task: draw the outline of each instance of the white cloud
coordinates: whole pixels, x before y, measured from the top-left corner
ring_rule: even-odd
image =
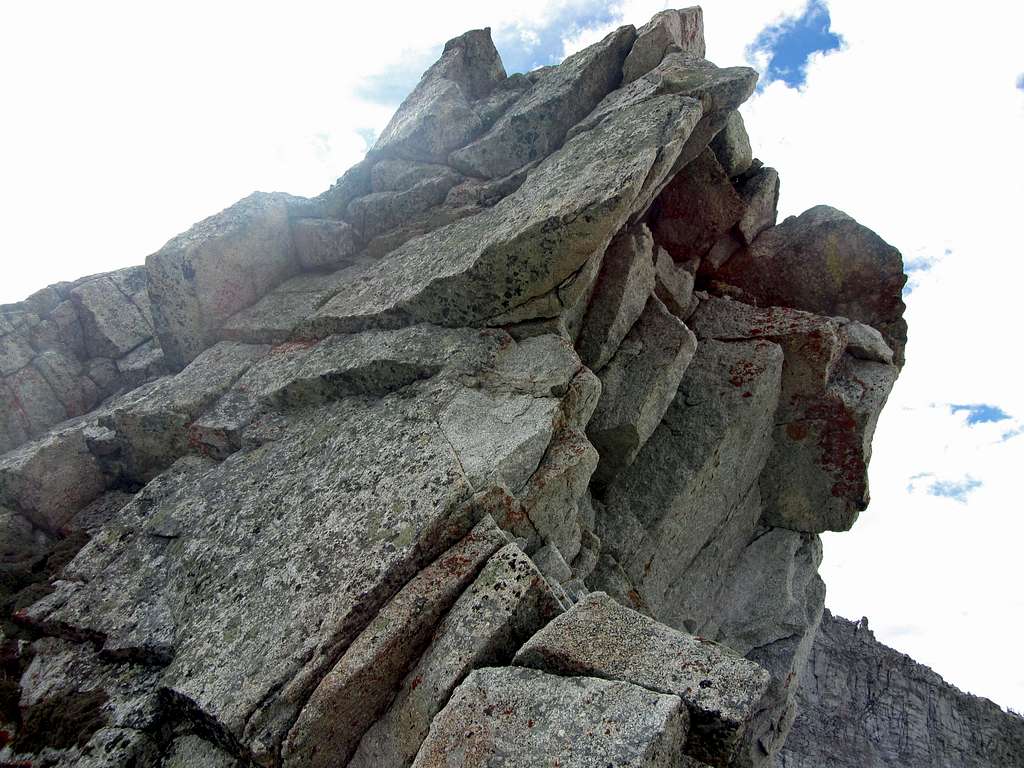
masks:
[[[929,664],[960,686],[1024,710],[1024,676],[1012,657],[1024,629],[1019,550],[1024,530],[1018,475],[1024,463],[1024,435],[1000,442],[1000,425],[969,426],[945,404],[988,402],[1010,413],[1018,430],[1024,417],[1024,393],[1018,378],[1016,310],[1024,268],[1019,219],[1024,193],[1024,91],[1016,87],[1024,64],[1016,37],[1024,22],[1021,5],[987,0],[970,6],[837,0],[829,3],[834,29],[846,39],[844,50],[812,59],[801,92],[774,82],[743,108],[756,153],[781,172],[783,215],[825,202],[844,209],[900,248],[908,261],[933,263],[912,277],[908,364],[878,427],[872,471],[873,503],[851,533],[827,536],[824,570],[832,608],[848,616],[869,615],[880,637]],[[442,41],[468,28],[491,25],[497,37],[526,44],[571,14],[593,16],[600,4],[582,0],[458,1],[444,3],[182,2],[166,5],[102,2],[6,3],[0,11],[0,105],[0,207],[5,217],[0,239],[0,301],[14,301],[49,282],[139,262],[169,237],[255,189],[317,194],[362,155],[366,136],[383,128],[392,108],[362,98],[360,87],[376,74],[424,67]],[[743,64],[747,47],[764,27],[803,10],[804,0],[710,0],[704,3],[709,58],[722,65]],[[592,29],[564,28],[566,54],[620,23],[641,24],[668,3],[627,0],[607,6],[615,21]],[[906,486],[920,472],[954,483],[968,477],[980,482],[963,503]]]

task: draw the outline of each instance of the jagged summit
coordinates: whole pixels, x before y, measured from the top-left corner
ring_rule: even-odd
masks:
[[[796,694],[823,613],[820,531],[848,529],[868,502],[866,471],[875,422],[905,357],[900,253],[840,211],[821,206],[776,225],[779,174],[753,158],[738,107],[755,89],[756,72],[705,61],[701,10],[662,12],[641,28],[623,27],[556,66],[507,77],[486,28],[451,40],[364,159],[316,199],[258,192],[174,238],[137,268],[49,288],[1,311],[0,527],[4,639],[0,761],[60,766],[527,766],[555,758],[563,766],[766,766],[780,753],[794,717]]]

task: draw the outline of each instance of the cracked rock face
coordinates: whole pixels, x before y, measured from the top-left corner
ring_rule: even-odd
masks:
[[[427,766],[502,765],[758,766],[815,764],[826,743],[786,734],[819,733],[835,700],[820,676],[801,694],[828,649],[816,644],[824,599],[819,532],[848,529],[869,500],[866,475],[875,423],[904,358],[900,253],[841,212],[822,206],[776,225],[779,175],[754,158],[738,107],[754,90],[756,72],[707,62],[700,8],[661,12],[640,29],[624,26],[555,67],[508,76],[486,28],[452,39],[366,156],[316,199],[256,193],[172,239],[140,267],[48,287],[0,314],[0,763],[48,766]],[[939,765],[949,756],[929,741],[928,761]],[[857,728],[828,736],[861,739]],[[1012,731],[993,725],[995,742]]]

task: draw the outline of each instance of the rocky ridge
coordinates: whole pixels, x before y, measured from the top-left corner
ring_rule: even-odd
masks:
[[[0,312],[6,423],[0,460],[0,596],[3,615],[0,762],[39,766],[354,766],[531,765],[549,755],[565,764],[771,766],[786,741],[824,607],[819,532],[848,529],[869,500],[866,473],[874,425],[905,358],[900,253],[840,211],[821,206],[776,224],[779,175],[753,158],[738,107],[755,89],[756,72],[706,61],[700,8],[661,12],[642,28],[623,27],[556,66],[508,76],[486,29],[450,40],[367,155],[318,198],[256,193],[169,241],[141,267],[50,288]],[[65,359],[84,398],[37,407],[60,388],[44,374],[52,348]],[[100,387],[93,368],[121,372]]]

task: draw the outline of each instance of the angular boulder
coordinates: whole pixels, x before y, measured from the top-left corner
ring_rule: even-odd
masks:
[[[217,340],[217,332],[223,322],[240,310],[250,305],[298,269],[289,220],[289,206],[294,197],[279,193],[255,193],[218,214],[202,221],[187,232],[176,237],[146,259],[156,334],[169,364],[175,370],[182,368]]]
[[[687,732],[686,712],[676,696],[660,694],[626,682],[601,680],[588,677],[564,677],[522,668],[490,668],[474,671],[456,691],[449,703],[434,720],[430,732],[413,764],[414,768],[482,768],[493,765],[526,768],[549,762],[567,768],[585,768],[605,764],[629,768],[669,768],[680,764],[681,748]]]
[[[699,59],[705,56],[705,44],[702,9],[697,6],[678,10],[668,10],[657,13],[651,20],[637,31],[636,39],[623,65],[623,83],[629,83],[653,69],[661,62],[667,53],[676,52]]]
[[[389,710],[364,736],[349,765],[353,768],[373,768],[380,765],[405,766],[411,765],[431,727],[431,722],[463,679],[475,668],[508,662],[521,643],[561,611],[557,598],[531,560],[514,544],[508,544],[493,556],[470,587],[456,602],[436,632],[432,643],[418,663],[408,674]]]
[[[451,151],[464,146],[483,130],[485,124],[472,108],[472,100],[488,96],[506,77],[500,58],[492,43],[489,28],[470,31],[446,43],[440,60],[427,71],[410,96],[403,102],[374,145],[372,154],[383,157],[445,164]]]
[[[689,710],[690,732],[684,749],[690,756],[715,766],[727,766],[741,740],[747,722],[753,717],[770,681],[767,671],[723,646],[680,632],[624,607],[603,593],[591,593],[531,638],[517,653],[513,663],[564,676],[582,676],[629,682],[647,689],[679,697]]]
[[[716,279],[738,288],[762,306],[786,306],[826,315],[847,317],[878,329],[901,364],[906,340],[906,324],[902,317],[905,307],[901,294],[906,278],[900,253],[877,235],[842,212],[827,206],[818,206],[762,232],[750,246],[735,255],[712,276]]]
[[[450,164],[468,175],[489,178],[502,177],[531,162],[546,157],[559,147],[568,130],[591,111],[622,80],[622,63],[636,35],[634,27],[626,26],[611,33],[600,42],[570,56],[554,71],[542,79],[505,113],[485,135],[465,148],[451,153]]]
[[[606,483],[619,471],[630,464],[661,421],[696,350],[696,338],[684,323],[670,313],[657,297],[651,296],[648,300],[642,313],[610,361],[600,373],[602,395],[586,433],[602,457],[595,476],[598,482]]]
[[[621,234],[614,239],[605,253],[577,344],[581,359],[591,370],[598,371],[612,358],[622,341],[641,314],[654,287],[653,239],[647,226],[642,224]]]

